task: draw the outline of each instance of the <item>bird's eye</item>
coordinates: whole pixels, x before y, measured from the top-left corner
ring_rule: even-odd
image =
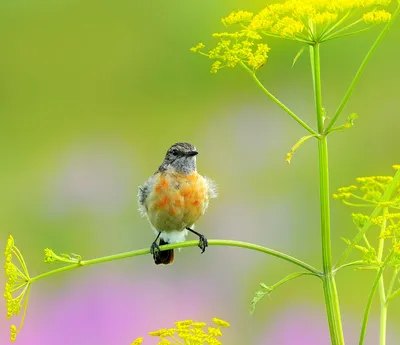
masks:
[[[174,149],[171,151],[173,155],[178,155],[178,150],[176,149]]]

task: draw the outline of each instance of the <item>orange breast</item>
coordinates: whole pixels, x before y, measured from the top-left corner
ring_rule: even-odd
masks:
[[[146,204],[150,221],[157,230],[162,231],[181,230],[194,224],[197,220],[205,211],[208,205],[208,193],[206,180],[196,172],[187,176],[178,174],[166,173],[156,178],[153,190],[147,199]]]

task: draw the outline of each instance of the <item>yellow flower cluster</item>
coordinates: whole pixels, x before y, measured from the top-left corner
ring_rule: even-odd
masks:
[[[340,200],[345,204],[353,207],[372,208],[381,207],[381,213],[373,217],[362,213],[352,213],[353,222],[358,229],[362,229],[369,224],[379,228],[380,231],[379,236],[374,235],[375,239],[377,237],[382,240],[391,239],[391,247],[394,252],[396,261],[395,265],[400,264],[400,183],[393,185],[395,183],[393,176],[371,176],[367,177],[360,177],[356,179],[359,184],[346,187],[339,188],[337,193],[332,196]],[[364,236],[366,246],[356,245],[354,247],[363,253],[365,262],[379,262],[377,250],[373,248]],[[389,187],[393,190],[389,200],[383,202],[382,200]],[[346,240],[347,245],[352,242]],[[392,168],[398,169],[397,165]]]
[[[391,14],[388,12],[384,10],[375,10],[377,11],[372,11],[364,14],[363,16],[363,20],[367,23],[372,24],[377,24],[389,21],[391,17]]]
[[[213,345],[221,345],[221,342],[216,338],[222,336],[221,327],[230,327],[229,323],[223,320],[214,317],[212,320],[217,327],[213,326],[212,327],[203,322],[195,322],[191,320],[187,320],[175,322],[175,328],[157,330],[149,333],[150,336],[160,337],[159,345],[171,345],[175,344],[198,345],[202,345],[206,344]],[[140,345],[144,338],[138,338],[130,345]]]
[[[338,189],[338,193],[334,194],[332,198],[342,200],[343,202],[352,206],[373,205],[377,206],[378,205],[382,206],[395,207],[400,207],[400,195],[394,195],[391,201],[387,202],[384,206],[381,202],[384,193],[389,185],[392,181],[394,177],[388,176],[372,176],[368,177],[362,177],[355,179],[359,184],[359,186],[352,185],[347,187],[343,187]],[[363,202],[363,204],[355,205],[357,204],[352,204],[347,200],[351,199]],[[359,191],[363,193],[360,195],[355,194],[355,191]]]
[[[233,67],[242,64],[255,71],[266,63],[270,48],[261,40],[263,36],[283,38],[302,42],[308,44],[320,43],[332,39],[357,33],[374,25],[390,21],[391,14],[382,8],[390,5],[390,0],[288,0],[284,2],[268,5],[259,12],[254,14],[250,12],[241,10],[232,12],[221,20],[224,25],[228,27],[236,25],[238,31],[217,33],[212,36],[217,40],[216,47],[204,52],[205,45],[201,42],[190,50],[215,60],[210,71],[214,74],[223,67]]]
[[[190,50],[205,56],[211,59],[216,60],[211,67],[211,72],[216,73],[220,69],[226,67],[232,68],[236,66],[240,63],[243,63],[255,71],[266,63],[268,57],[268,53],[270,49],[267,44],[257,43],[262,38],[258,33],[247,30],[243,30],[240,32],[235,32],[231,33],[225,32],[212,34],[217,41],[216,47],[206,52],[201,51],[206,46],[201,42]]]
[[[5,272],[7,280],[5,286],[4,297],[6,301],[7,313],[7,318],[9,319],[13,316],[19,315],[22,309],[23,311],[22,319],[18,329],[14,324],[11,325],[10,330],[10,340],[14,342],[18,333],[21,329],[24,321],[28,300],[30,287],[30,278],[26,264],[19,249],[15,246],[13,237],[10,235],[7,242],[4,254],[5,258]],[[13,261],[14,257],[18,261],[19,265],[17,266]]]
[[[333,37],[355,26],[363,21],[368,24],[377,24],[389,21],[391,17],[390,13],[380,8],[390,4],[390,0],[289,0],[282,3],[273,4],[266,7],[258,13],[252,16],[247,15],[248,29],[268,35],[274,35],[286,38],[295,39],[309,43],[316,42],[320,42]],[[226,23],[230,18],[233,23],[237,22],[238,15],[232,14],[224,19]],[[371,7],[375,7],[372,11],[368,11]]]
[[[239,10],[239,11],[232,12],[228,17],[224,18],[221,19],[221,21],[225,26],[229,26],[229,25],[241,23],[246,22],[250,22],[253,17],[253,13],[247,11],[243,11]]]

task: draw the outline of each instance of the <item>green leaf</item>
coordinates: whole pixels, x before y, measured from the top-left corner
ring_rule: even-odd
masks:
[[[293,68],[297,61],[304,51],[307,46],[308,45],[304,45],[298,52],[294,58],[292,64],[292,68]]]
[[[265,284],[262,283],[260,284],[261,288],[255,292],[255,295],[252,300],[250,304],[250,312],[253,313],[257,304],[265,295],[269,295],[272,291],[272,289]]]

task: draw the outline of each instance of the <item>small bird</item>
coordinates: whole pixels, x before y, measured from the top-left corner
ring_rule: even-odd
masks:
[[[139,186],[138,197],[139,210],[142,215],[147,217],[157,236],[150,248],[155,264],[171,264],[174,259],[174,250],[159,251],[159,245],[175,243],[184,242],[189,231],[199,236],[199,245],[202,254],[208,245],[206,237],[194,230],[194,224],[205,212],[208,206],[210,198],[215,198],[217,195],[215,182],[197,173],[196,166],[196,156],[198,152],[192,144],[184,142],[177,142],[169,148],[162,163],[158,169],[143,185]],[[159,238],[159,244],[156,243]]]

